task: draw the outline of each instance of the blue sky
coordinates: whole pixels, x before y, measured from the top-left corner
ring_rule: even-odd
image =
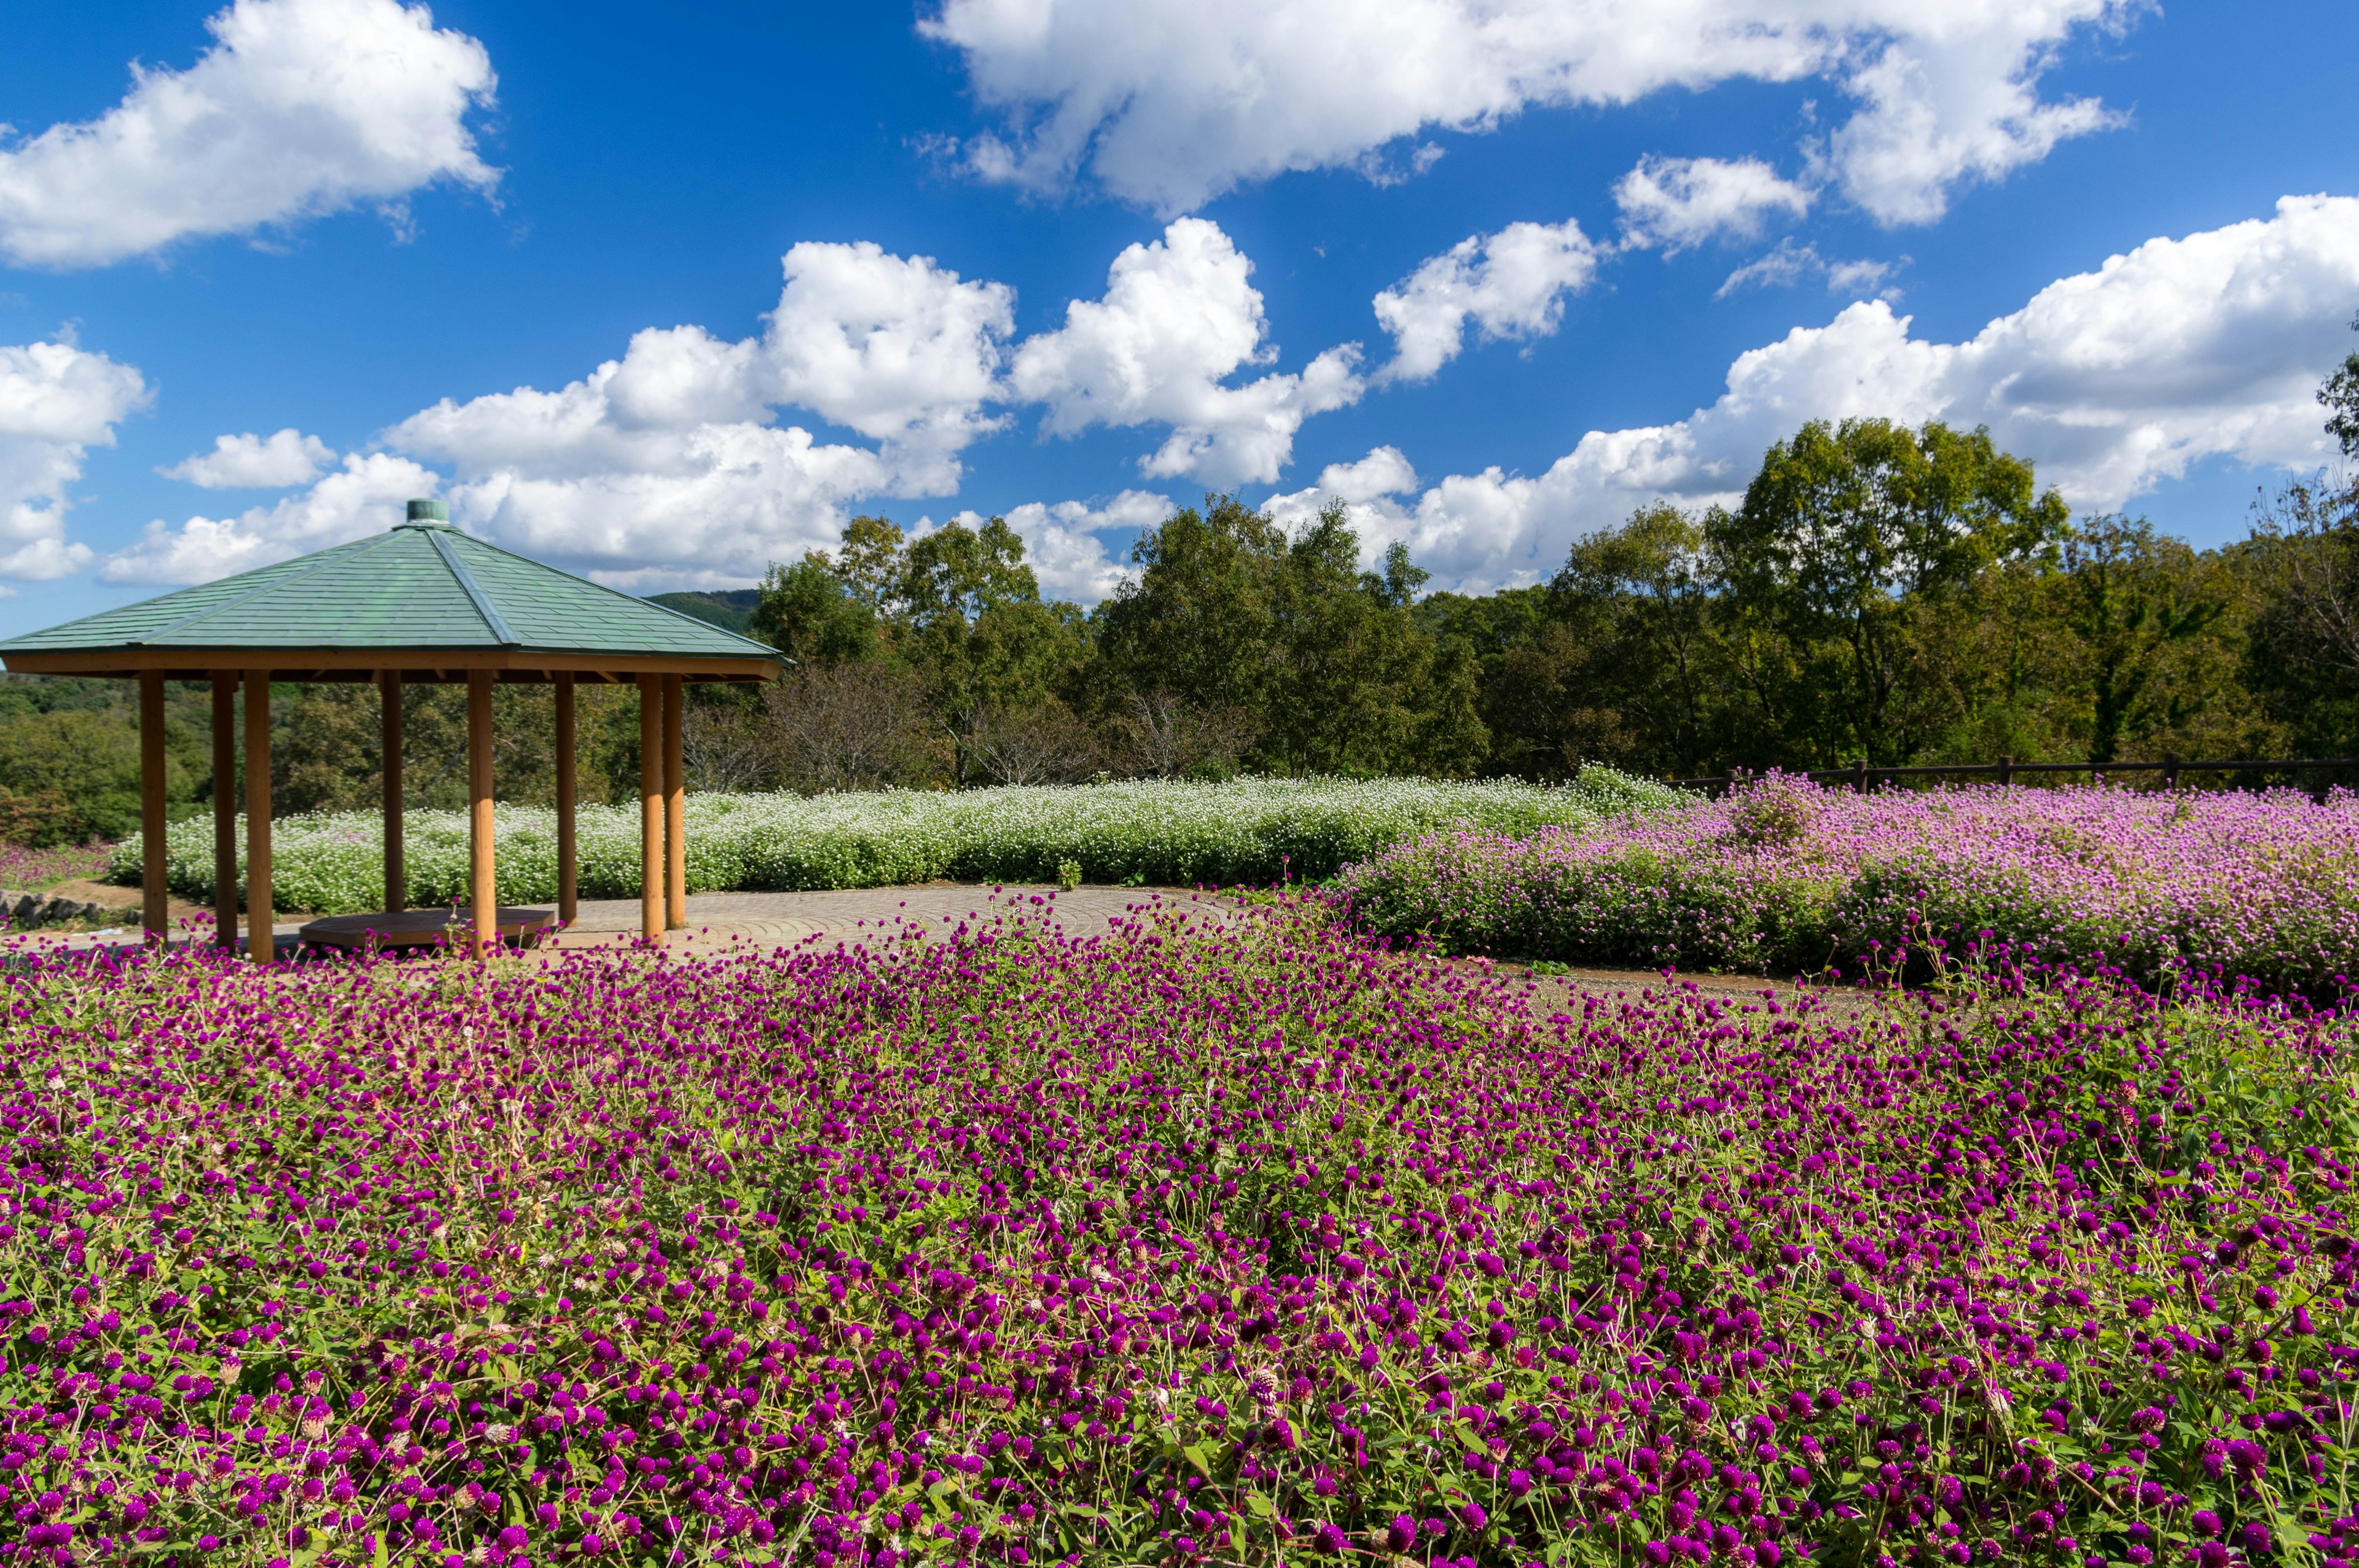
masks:
[[[1548,576],[1571,539],[1659,496],[1701,506],[1738,489],[1765,446],[1808,417],[1863,413],[1985,424],[2083,509],[2131,509],[2205,544],[2239,535],[2254,488],[2330,459],[2310,392],[2359,339],[2357,8],[2317,3],[2161,7],[2090,0],[1672,0],[1645,7],[1517,0],[963,0],[862,7],[246,0],[228,8],[146,0],[93,9],[8,4],[0,81],[0,633],[18,631],[372,532],[411,493],[446,495],[463,526],[624,587],[740,585],[869,511],[914,527],[999,512],[1024,530],[1049,590],[1090,601],[1109,589],[1137,527],[1212,489],[1236,489],[1289,520],[1343,499],[1372,554],[1402,538],[1444,586],[1488,587]]]

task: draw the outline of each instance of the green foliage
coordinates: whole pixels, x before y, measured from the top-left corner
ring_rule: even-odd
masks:
[[[2318,401],[2330,411],[2323,428],[2335,438],[2345,458],[2359,459],[2359,353],[2353,353],[2332,373],[2317,394]],[[2359,330],[2359,319],[2354,319],[2354,330]]]
[[[2288,482],[2257,512],[2251,539],[2235,553],[2236,565],[2256,586],[2238,678],[2268,716],[2281,725],[2290,746],[2310,755],[2359,755],[2359,482],[2338,491],[2315,479]]]
[[[835,548],[772,567],[759,589],[658,596],[687,613],[750,630],[795,661],[789,678],[771,691],[690,689],[690,778],[711,790],[1053,784],[1103,777],[1230,779],[1239,774],[1572,779],[1592,762],[1659,777],[1875,763],[2131,761],[2359,752],[2359,488],[2298,480],[2267,499],[2244,542],[2201,553],[2131,517],[2068,518],[2061,501],[1985,431],[1854,419],[1810,424],[1769,449],[1737,507],[1692,514],[1658,501],[1575,543],[1548,585],[1425,594],[1428,574],[1397,541],[1369,568],[1340,503],[1293,533],[1232,494],[1179,510],[1135,541],[1129,578],[1093,612],[1044,598],[1020,537],[1000,518],[908,536],[882,516],[852,518]],[[136,821],[136,739],[129,682],[16,679],[0,682],[0,830],[47,841],[127,834]],[[274,697],[273,795],[281,815],[375,805],[380,774],[375,689],[356,685],[283,687]],[[415,687],[404,698],[412,806],[457,806],[466,780],[462,693]],[[548,691],[503,686],[495,699],[495,787],[503,801],[540,804],[554,793]],[[631,799],[638,775],[636,693],[582,687],[581,773],[586,801]],[[170,803],[184,813],[212,796],[204,688],[168,687]],[[2337,421],[2359,422],[2359,355],[2320,392]]]
[[[2114,762],[2125,735],[2168,728],[2184,714],[2168,710],[2180,693],[2164,680],[2169,663],[2219,621],[2225,608],[2223,600],[2207,593],[2192,551],[2181,542],[2158,536],[2145,522],[2102,515],[2082,525],[2065,546],[2064,622],[2084,648],[2093,712],[2088,760],[2096,766]]]
[[[1268,707],[1274,677],[1275,587],[1286,549],[1285,535],[1265,514],[1226,496],[1208,498],[1203,509],[1183,508],[1136,542],[1131,557],[1136,571],[1096,613],[1101,679],[1117,690],[1167,689],[1199,708],[1260,713]]]
[[[0,788],[36,804],[22,808],[41,842],[58,843],[94,836],[117,839],[136,829],[139,820],[140,760],[136,730],[118,715],[103,708],[68,708],[41,713],[0,714]],[[168,791],[185,791],[188,783],[176,758],[168,756]]]
[[[1092,785],[820,795],[690,794],[687,803],[689,891],[801,890],[908,884],[945,877],[972,881],[1057,882],[1071,866],[1080,879],[1101,884],[1225,885],[1328,877],[1344,864],[1421,834],[1462,823],[1512,834],[1599,821],[1609,815],[1662,807],[1690,797],[1667,788],[1594,768],[1565,788],[1506,783],[1246,779],[1229,784],[1172,780]],[[382,819],[371,812],[288,817],[274,825],[274,900],[279,906],[328,913],[372,910],[382,903]],[[413,907],[461,899],[468,884],[469,819],[462,811],[417,810],[405,822],[405,864]],[[546,902],[556,895],[555,814],[540,807],[502,805],[495,814],[499,895],[504,902]],[[580,887],[587,897],[636,897],[640,888],[639,813],[635,806],[583,807],[580,814]],[[185,898],[211,900],[213,865],[211,821],[178,824],[166,835],[169,885]],[[136,836],[116,849],[109,875],[125,884],[138,881],[144,849]]]
[[[750,619],[751,631],[800,664],[834,665],[872,659],[879,653],[879,631],[874,608],[848,592],[822,553],[812,553],[791,566],[773,565],[761,588],[759,604]]]
[[[752,620],[761,600],[758,589],[668,592],[648,596],[652,602],[741,635],[752,635]]]
[[[1472,644],[1438,629],[1411,604],[1426,577],[1398,544],[1388,548],[1379,573],[1358,569],[1359,542],[1338,503],[1294,538],[1234,498],[1215,496],[1201,510],[1183,509],[1138,541],[1132,557],[1139,571],[1096,615],[1097,659],[1089,673],[1102,710],[1152,693],[1167,694],[1198,711],[1241,715],[1245,760],[1272,772],[1461,775],[1480,770],[1490,745],[1479,708],[1479,654]]]
[[[1846,419],[1833,428],[1816,421],[1770,449],[1735,513],[1714,513],[1704,526],[1735,620],[1772,634],[1783,643],[1787,665],[1777,678],[1806,685],[1814,701],[1786,703],[1788,724],[1819,744],[1886,763],[1911,751],[1904,692],[1913,675],[1909,606],[1954,600],[1998,563],[2038,557],[2066,531],[2068,508],[2055,492],[2037,493],[2030,464],[1997,450],[1985,429],[1962,435],[1936,421],[1915,432],[1879,419]]]
[[[274,688],[272,765],[274,808],[287,814],[375,809],[382,800],[382,704],[374,683],[336,683]],[[404,797],[412,808],[460,809],[465,805],[468,779],[465,687],[455,685],[408,685],[403,691]],[[555,795],[553,689],[548,686],[501,685],[493,688],[495,798],[509,802],[549,805]],[[637,696],[631,687],[585,684],[576,687],[578,779],[582,799],[594,803],[635,798],[637,784]]]

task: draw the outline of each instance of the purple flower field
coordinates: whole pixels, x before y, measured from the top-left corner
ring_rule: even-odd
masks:
[[[59,881],[75,879],[99,879],[106,876],[115,847],[110,843],[93,843],[35,849],[11,843],[0,843],[0,888],[39,890]]]
[[[2020,961],[2121,969],[2152,986],[2193,969],[2332,1000],[2359,973],[2359,797],[2338,790],[2322,805],[2298,792],[2161,794],[2109,787],[2057,790],[1983,786],[1857,795],[1773,774],[1725,798],[1616,820],[1598,828],[1542,829],[1527,837],[1470,832],[1427,835],[1344,871],[1337,892],[1358,925],[1393,938],[1430,936],[1445,949],[1597,964],[1782,974],[1876,970],[2003,948]]]
[[[1934,995],[1738,997],[1671,987],[1548,1016],[1506,986],[1354,945],[1308,903],[1220,933],[1158,916],[1085,946],[1014,924],[896,949],[664,963],[618,951],[496,962],[325,963],[267,974],[198,952],[119,963],[16,957],[7,974],[6,1186],[0,1190],[0,1492],[9,1562],[530,1566],[582,1563],[1605,1564],[2317,1563],[2341,1568],[2359,1553],[2348,1470],[2354,1420],[2352,1026],[2230,996],[2158,1000],[2118,985],[1993,973]]]

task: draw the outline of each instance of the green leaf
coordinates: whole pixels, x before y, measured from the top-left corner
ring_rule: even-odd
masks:
[[[1182,1455],[1202,1475],[1209,1479],[1212,1474],[1212,1463],[1209,1455],[1201,1444],[1190,1444],[1182,1449]]]

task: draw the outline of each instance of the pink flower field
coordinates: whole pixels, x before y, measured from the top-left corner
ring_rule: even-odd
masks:
[[[1597,828],[1547,828],[1524,837],[1473,831],[1426,835],[1345,870],[1337,891],[1361,927],[1397,939],[1429,936],[1446,949],[1599,964],[1781,974],[1880,970],[2004,950],[2019,960],[2122,969],[2152,985],[2197,970],[2328,999],[2359,975],[2359,797],[2338,790],[2321,804],[2296,792],[2159,794],[2109,787],[2056,790],[1987,786],[1857,795],[1773,774],[1722,800],[1624,817]]]
[[[1658,989],[1549,1011],[1521,992],[1367,946],[1308,898],[1219,932],[1155,914],[1090,945],[1003,923],[927,946],[677,962],[613,951],[495,962],[323,963],[269,972],[209,957],[9,959],[0,1206],[0,1496],[6,1562],[533,1567],[581,1563],[1601,1564],[2349,1563],[2359,1551],[2348,1473],[2358,1359],[2349,1194],[2359,1141],[2343,1019],[2187,988],[2169,1003],[2114,981],[1986,969],[1932,991],[1836,1000]]]

